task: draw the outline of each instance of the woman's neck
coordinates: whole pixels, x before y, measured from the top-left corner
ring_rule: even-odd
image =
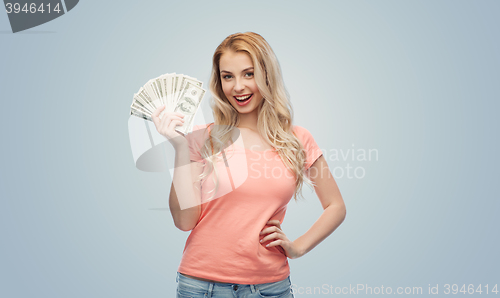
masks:
[[[240,113],[239,116],[240,120],[239,121],[238,128],[247,128],[256,131],[258,131],[258,112],[256,108],[255,110],[249,113]]]

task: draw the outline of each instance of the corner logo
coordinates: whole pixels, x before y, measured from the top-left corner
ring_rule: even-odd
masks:
[[[13,33],[32,28],[50,21],[68,12],[76,6],[79,0],[33,0],[29,1],[9,0],[4,0],[5,7],[11,26]]]

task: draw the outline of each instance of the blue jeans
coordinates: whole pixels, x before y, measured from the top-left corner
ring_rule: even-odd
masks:
[[[290,298],[294,298],[291,285],[290,276],[278,282],[258,284],[240,284],[218,283],[203,281],[188,277],[177,272],[177,276],[176,280],[177,284],[177,298],[241,298]]]

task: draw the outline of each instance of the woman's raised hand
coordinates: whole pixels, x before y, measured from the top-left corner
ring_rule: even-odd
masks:
[[[176,147],[186,141],[182,134],[178,133],[175,129],[176,125],[183,125],[184,121],[184,115],[178,112],[165,112],[160,120],[159,114],[166,108],[165,104],[154,111],[152,115],[152,119],[155,125],[158,132],[162,135],[167,138],[170,143],[175,147]]]

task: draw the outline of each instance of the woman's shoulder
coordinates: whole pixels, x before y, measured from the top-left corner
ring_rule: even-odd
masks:
[[[297,137],[302,138],[307,138],[312,137],[311,132],[310,134],[309,130],[302,126],[296,125],[292,125],[293,132],[295,133]]]
[[[306,152],[306,158],[305,169],[307,170],[323,153],[320,147],[319,147],[311,133],[305,128],[301,126],[293,125],[293,129],[296,136],[302,144],[303,147]]]
[[[293,131],[295,135],[302,144],[304,147],[311,148],[317,148],[318,146],[316,140],[313,136],[309,130],[302,126],[294,125],[293,126]]]

